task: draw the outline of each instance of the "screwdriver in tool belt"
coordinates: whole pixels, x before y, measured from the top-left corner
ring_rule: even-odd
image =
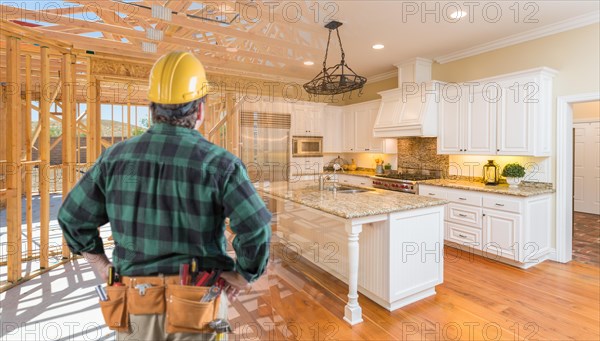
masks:
[[[113,266],[109,266],[108,268],[108,272],[107,285],[109,286],[113,286],[115,278],[115,270]]]
[[[191,284],[194,285],[195,285],[199,271],[199,263],[197,258],[195,256],[191,261],[190,266]]]

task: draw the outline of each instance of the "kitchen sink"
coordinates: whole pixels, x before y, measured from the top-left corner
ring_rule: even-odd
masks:
[[[355,187],[344,186],[340,186],[335,188],[337,193],[359,193],[371,191],[370,189],[361,188]],[[334,189],[334,187],[329,187],[328,189],[329,191],[333,191]]]

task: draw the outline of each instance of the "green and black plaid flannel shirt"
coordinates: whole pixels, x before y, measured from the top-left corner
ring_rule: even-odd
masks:
[[[101,254],[105,250],[97,228],[110,221],[114,240],[113,263],[120,275],[134,276],[178,273],[179,264],[190,262],[192,257],[199,257],[203,269],[219,268],[226,271],[235,269],[251,282],[263,273],[269,257],[270,226],[271,214],[249,180],[245,168],[240,160],[225,150],[207,141],[195,130],[163,124],[154,124],[146,133],[117,144],[105,151],[92,168],[88,171],[71,191],[60,209],[58,220],[71,251],[76,254],[83,252]],[[236,235],[233,245],[237,255],[236,262],[226,254],[225,217],[230,217],[230,227]]]

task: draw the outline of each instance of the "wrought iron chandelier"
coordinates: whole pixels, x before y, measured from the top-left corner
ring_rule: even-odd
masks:
[[[345,54],[338,29],[343,24],[337,21],[332,21],[324,26],[329,30],[329,35],[325,57],[323,64],[323,70],[314,78],[309,82],[303,85],[306,92],[315,95],[334,95],[352,91],[358,89],[362,89],[367,80],[366,77],[357,75],[345,62]],[[327,59],[331,36],[333,30],[335,30],[337,35],[341,51],[341,62],[334,66],[327,68]]]

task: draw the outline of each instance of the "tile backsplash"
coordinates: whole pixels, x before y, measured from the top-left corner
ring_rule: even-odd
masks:
[[[406,137],[398,139],[398,168],[412,168],[432,170],[441,170],[444,174],[448,171],[449,165],[449,155],[437,155],[437,137]]]

